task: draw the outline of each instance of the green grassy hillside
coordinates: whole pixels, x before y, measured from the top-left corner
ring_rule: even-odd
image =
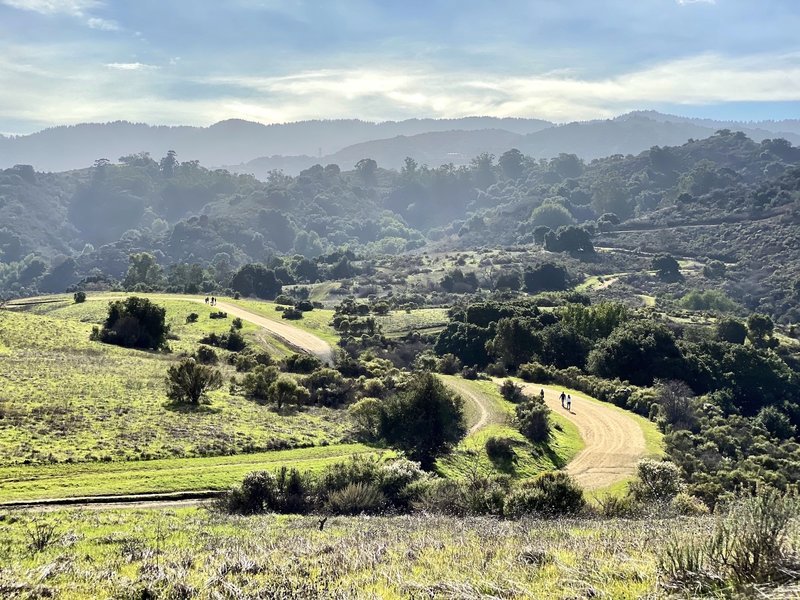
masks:
[[[314,406],[279,414],[272,408],[230,393],[226,386],[210,394],[210,403],[192,410],[173,404],[166,398],[164,380],[167,369],[180,355],[194,350],[200,337],[212,331],[223,332],[230,328],[230,320],[210,320],[210,307],[172,298],[158,302],[167,308],[167,318],[178,339],[169,341],[173,353],[154,353],[111,346],[88,340],[93,325],[104,320],[105,302],[40,305],[25,313],[0,311],[0,372],[3,378],[3,393],[0,399],[0,453],[2,464],[109,461],[221,455],[342,442],[348,438],[348,426],[343,412]],[[264,337],[258,327],[245,323],[242,331],[247,339],[258,344]],[[191,311],[201,315],[197,323],[186,325],[186,317]],[[233,368],[220,363],[225,378],[233,376]],[[282,351],[271,341],[271,351]]]

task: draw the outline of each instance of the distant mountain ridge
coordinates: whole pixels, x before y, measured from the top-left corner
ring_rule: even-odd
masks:
[[[361,158],[374,158],[381,167],[399,169],[405,157],[409,156],[421,163],[434,167],[449,163],[463,165],[482,152],[499,155],[513,147],[534,158],[551,158],[561,153],[575,154],[586,160],[617,154],[628,155],[637,154],[654,146],[678,146],[692,139],[704,139],[723,129],[741,131],[754,140],[782,137],[797,145],[800,141],[800,134],[783,130],[791,128],[791,122],[770,122],[747,124],[705,120],[700,124],[691,119],[666,115],[649,111],[640,111],[623,115],[614,119],[576,122],[548,127],[525,135],[502,130],[449,131],[428,133],[364,142],[347,147],[335,153],[320,157],[283,155],[257,158],[242,165],[230,165],[225,168],[235,172],[250,173],[262,179],[270,170],[279,169],[293,175],[315,163],[326,164],[333,163],[349,169]]]
[[[270,125],[235,119],[218,122],[208,127],[172,126],[158,126],[122,121],[101,124],[91,123],[50,128],[27,136],[0,137],[0,168],[21,164],[30,164],[40,171],[63,171],[86,167],[99,157],[116,161],[119,157],[145,151],[156,157],[164,156],[168,150],[175,150],[180,160],[199,160],[204,166],[242,163],[264,155],[317,155],[334,152],[357,143],[390,137],[456,129],[469,130],[500,129],[524,135],[553,125],[549,122],[536,119],[479,117],[467,117],[459,119],[415,119],[374,123],[355,119],[306,121]]]
[[[123,121],[54,127],[26,136],[0,136],[0,168],[29,163],[40,171],[64,171],[86,167],[99,157],[116,161],[119,157],[145,151],[158,158],[175,149],[180,160],[198,160],[205,165],[214,165],[263,177],[274,168],[293,175],[317,163],[335,163],[348,170],[361,158],[373,158],[384,168],[399,168],[407,155],[433,167],[446,163],[465,164],[483,151],[498,155],[513,147],[535,158],[549,158],[560,153],[573,153],[587,160],[615,154],[636,154],[655,145],[679,145],[692,138],[703,139],[722,129],[742,131],[755,140],[781,136],[795,144],[800,143],[800,120],[766,121],[747,123],[690,118],[649,111],[634,111],[613,119],[576,122],[560,125],[539,119],[517,118],[469,117],[454,119],[414,119],[376,123],[354,119],[305,121],[270,125],[235,119],[222,121],[207,127],[175,126],[154,126]]]

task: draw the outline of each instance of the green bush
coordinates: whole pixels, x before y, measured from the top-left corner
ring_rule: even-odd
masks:
[[[193,404],[198,404],[208,391],[222,387],[222,375],[215,369],[199,364],[192,358],[184,360],[168,369],[166,381],[167,385],[167,397],[176,402],[187,402]]]
[[[81,291],[80,291],[73,293],[73,299],[76,304],[83,303],[85,302],[87,297],[85,292]]]
[[[672,462],[649,459],[641,459],[637,465],[637,477],[630,485],[630,492],[636,501],[641,503],[660,502],[670,502],[682,490],[683,484],[679,467]]]
[[[244,393],[249,397],[261,400],[266,400],[270,399],[271,385],[279,378],[280,372],[278,368],[274,366],[257,365],[251,372],[247,373],[241,383]]]
[[[673,512],[679,515],[688,516],[695,516],[704,515],[709,513],[709,509],[705,503],[701,500],[684,492],[680,492],[671,501],[670,506]]]
[[[195,359],[198,363],[206,365],[214,365],[218,363],[218,356],[216,352],[210,347],[204,345],[200,345],[195,353]]]
[[[754,495],[739,498],[717,518],[711,531],[699,535],[696,531],[690,537],[675,533],[669,540],[659,562],[659,568],[665,579],[665,587],[672,592],[686,592],[696,596],[708,596],[736,591],[738,597],[755,597],[756,586],[785,580],[788,575],[800,573],[800,557],[796,543],[791,536],[791,524],[796,517],[800,508],[796,497],[770,488],[762,488]]]
[[[189,324],[195,323],[199,320],[199,316],[198,313],[193,312],[188,314],[186,318],[186,323]]]
[[[451,353],[446,353],[437,361],[436,368],[437,371],[443,374],[450,375],[454,375],[462,369],[462,365],[460,360],[456,356]]]
[[[282,313],[282,318],[289,320],[298,320],[303,318],[303,314],[300,310],[293,308],[286,308]]]
[[[553,372],[552,368],[544,366],[537,362],[532,362],[521,365],[518,369],[517,373],[520,378],[527,382],[544,384],[549,383],[553,380]]]
[[[165,347],[169,328],[165,320],[166,310],[156,305],[148,299],[132,296],[122,300],[109,303],[108,315],[101,329],[93,330],[92,338],[103,342],[127,347],[149,349],[156,350]]]
[[[381,437],[394,447],[402,450],[413,460],[420,462],[425,470],[431,470],[437,457],[448,452],[464,435],[466,428],[464,424],[463,399],[449,390],[436,376],[429,373],[422,373],[415,376],[405,390],[386,401],[384,414],[381,420]]]
[[[380,429],[383,410],[381,401],[372,397],[368,397],[357,402],[349,407],[348,412],[354,427],[355,433],[359,438],[368,441],[377,441],[380,436]]]
[[[540,398],[532,398],[516,407],[516,418],[519,430],[526,438],[535,443],[543,443],[549,440],[551,435],[550,410]]]
[[[517,461],[517,456],[514,450],[513,440],[507,438],[489,437],[485,444],[485,449],[490,460],[496,465],[507,466]]]
[[[384,510],[386,501],[384,496],[375,484],[359,482],[355,483],[349,483],[342,489],[331,493],[325,506],[325,511],[335,515],[378,514]]]
[[[321,361],[314,356],[303,353],[295,353],[286,358],[285,361],[286,370],[293,373],[307,374],[319,369],[322,365]]]
[[[505,516],[512,518],[518,518],[529,515],[548,516],[576,514],[584,508],[585,502],[581,488],[564,472],[545,472],[533,479],[520,482],[506,497],[504,512]]]
[[[509,478],[501,476],[488,477],[479,475],[475,475],[467,479],[453,480],[438,478],[429,479],[423,483],[415,507],[424,512],[455,516],[486,515],[501,516],[503,512],[504,500],[509,490]]]
[[[505,379],[500,388],[500,392],[504,399],[517,404],[525,401],[526,397],[523,392],[522,387],[517,384],[511,379]]]

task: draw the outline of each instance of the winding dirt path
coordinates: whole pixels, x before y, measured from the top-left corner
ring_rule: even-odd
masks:
[[[489,424],[491,412],[489,406],[489,400],[483,397],[481,393],[473,389],[462,380],[451,378],[443,379],[444,383],[452,390],[475,404],[479,410],[479,418],[477,422],[472,425],[468,431],[468,435],[473,434]]]
[[[565,470],[585,489],[589,490],[605,488],[628,478],[634,474],[637,462],[647,454],[644,434],[640,426],[633,418],[617,408],[586,397],[580,394],[572,393],[572,410],[568,411],[562,407],[559,399],[562,389],[532,384],[523,384],[523,389],[527,395],[538,395],[543,388],[545,392],[545,402],[552,411],[563,415],[575,424],[585,444],[584,448],[567,466]]]
[[[267,330],[273,335],[290,345],[315,356],[328,365],[333,365],[333,352],[331,346],[322,339],[311,333],[288,324],[266,318],[236,305],[225,302],[218,301],[215,307],[228,313],[257,325]],[[204,299],[190,299],[204,305]]]
[[[258,325],[288,345],[301,351],[314,355],[327,365],[333,365],[333,351],[330,345],[325,341],[313,334],[290,324],[270,319],[234,304],[220,300],[212,307],[205,303],[205,298],[185,295],[166,296],[150,295],[146,297],[155,300],[179,300],[188,301],[226,312],[234,316]],[[90,296],[86,299],[90,301],[113,300],[119,300],[119,296]]]

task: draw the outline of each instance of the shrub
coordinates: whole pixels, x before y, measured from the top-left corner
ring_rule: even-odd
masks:
[[[524,481],[517,485],[506,498],[504,514],[511,518],[517,518],[528,515],[539,515],[546,516],[574,514],[582,510],[585,505],[582,489],[564,472],[546,472],[533,479]]]
[[[523,402],[526,398],[523,392],[522,387],[517,384],[511,379],[505,379],[500,388],[500,392],[504,399],[514,403],[518,403]]]
[[[57,541],[57,532],[54,524],[47,522],[35,520],[32,524],[26,531],[29,549],[34,553],[44,551]]]
[[[531,362],[521,365],[518,369],[517,373],[520,378],[527,382],[544,384],[552,382],[552,370],[549,368],[544,366],[537,362]]]
[[[243,322],[241,318],[237,317],[232,320],[231,324],[231,328],[239,330],[243,328]]]
[[[222,378],[218,370],[199,364],[195,360],[190,358],[170,367],[167,373],[167,396],[174,401],[198,404],[208,391],[222,387]]]
[[[241,384],[245,394],[249,397],[262,400],[266,400],[270,398],[270,389],[273,383],[278,379],[280,372],[278,368],[274,366],[257,365],[251,372],[246,374]]]
[[[672,510],[678,515],[689,516],[696,516],[708,514],[709,510],[708,506],[701,500],[684,492],[679,492],[672,500],[670,505]]]
[[[222,311],[215,311],[217,312],[212,312],[209,314],[209,318],[212,319],[227,319],[227,313]]]
[[[83,291],[78,291],[73,294],[74,303],[75,302],[76,304],[80,303],[84,303],[86,300],[86,293]]]
[[[295,302],[294,298],[286,294],[279,294],[275,299],[275,303],[281,305],[290,306],[294,306]]]
[[[439,373],[450,375],[454,375],[462,369],[462,365],[460,360],[456,356],[451,353],[445,353],[437,362],[436,368]]]
[[[296,303],[295,308],[302,312],[307,312],[312,311],[315,307],[311,301],[307,300],[302,300]]]
[[[375,441],[379,439],[380,435],[380,429],[383,412],[382,403],[375,398],[364,398],[349,407],[348,412],[353,423],[355,433],[358,437],[367,441]]]
[[[489,458],[493,463],[506,466],[516,462],[517,456],[514,450],[513,441],[508,438],[489,437],[485,444],[485,449]]]
[[[421,373],[413,379],[407,389],[388,401],[381,425],[381,436],[391,444],[405,451],[411,459],[420,462],[425,469],[429,470],[433,467],[436,457],[449,451],[465,434],[463,400],[452,392],[435,376],[429,373]]]
[[[352,381],[344,378],[339,371],[328,368],[323,368],[313,371],[309,376],[305,378],[304,383],[311,392],[311,399],[314,403],[326,406],[335,406],[347,403],[351,398],[353,387]]]
[[[186,323],[188,324],[195,323],[198,321],[199,317],[198,313],[193,312],[186,316]]]
[[[232,352],[238,352],[246,348],[246,342],[240,332],[233,329],[226,334],[220,334],[212,333],[205,336],[199,340],[199,343],[226,349]]]
[[[294,353],[285,359],[286,370],[293,373],[307,374],[319,369],[322,365],[321,361],[317,358],[309,354]]]
[[[348,484],[342,489],[331,493],[325,506],[326,512],[337,515],[377,514],[383,510],[385,503],[385,497],[375,484],[358,482]]]
[[[217,506],[228,512],[246,514],[253,514],[265,512],[273,512],[289,514],[305,514],[314,506],[313,482],[309,476],[301,474],[298,470],[284,467],[275,475],[265,471],[252,472],[246,475],[241,485],[233,488],[221,498]]]
[[[444,514],[455,516],[480,515],[502,515],[503,511],[504,498],[508,492],[508,477],[489,477],[476,475],[467,479],[452,480],[437,478],[430,479],[422,483],[418,499],[414,504],[417,508],[426,512]]]
[[[286,308],[282,313],[282,318],[289,320],[298,320],[303,318],[303,314],[301,311],[294,308]]]
[[[268,395],[270,399],[276,403],[279,410],[285,404],[293,404],[300,405],[307,404],[310,398],[309,391],[304,387],[300,385],[293,379],[287,376],[281,376],[272,383],[268,390]]]
[[[637,477],[630,485],[630,492],[635,499],[640,502],[670,502],[681,490],[682,484],[680,468],[672,462],[649,459],[642,459],[637,465]]]
[[[712,531],[703,536],[693,535],[689,539],[674,533],[659,560],[659,569],[666,577],[665,587],[673,591],[685,590],[696,596],[715,595],[716,591],[735,589],[745,597],[755,596],[754,585],[772,582],[800,570],[800,559],[790,537],[790,524],[799,511],[797,499],[770,488],[758,490],[757,495],[742,497],[735,502],[716,520]]]
[[[520,404],[516,408],[516,417],[519,429],[522,434],[531,441],[535,443],[542,443],[548,441],[551,435],[550,410],[542,400],[537,397]]]
[[[246,372],[250,371],[258,365],[268,366],[272,364],[272,357],[265,351],[248,348],[232,357],[232,363],[238,372]]]
[[[103,342],[132,348],[157,349],[165,347],[169,328],[166,324],[165,319],[166,310],[152,303],[149,299],[132,296],[122,300],[109,303],[108,315],[101,329],[93,331],[93,338]]]
[[[477,368],[473,367],[464,367],[460,375],[465,379],[470,380],[476,380],[480,378],[480,374]]]
[[[218,363],[218,356],[216,352],[211,348],[204,345],[200,345],[195,353],[195,359],[198,363],[208,365],[214,365]]]

